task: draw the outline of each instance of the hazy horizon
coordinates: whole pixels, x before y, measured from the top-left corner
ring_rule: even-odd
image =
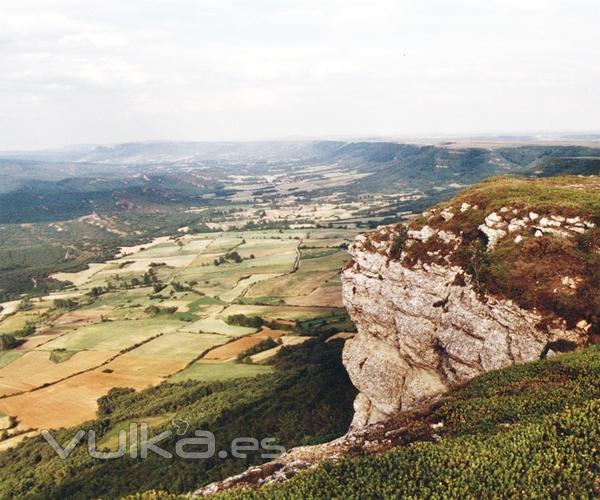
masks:
[[[350,139],[397,140],[419,137],[458,137],[543,134],[598,134],[600,58],[600,5],[592,0],[493,0],[484,4],[471,0],[340,1],[291,0],[283,5],[272,0],[243,1],[190,0],[130,2],[57,0],[50,5],[40,0],[7,1],[0,10],[0,151],[45,149],[77,144],[107,144],[144,141],[221,141]]]
[[[247,143],[324,142],[328,141],[339,142],[381,142],[415,144],[440,144],[446,142],[452,142],[458,144],[471,142],[475,144],[488,142],[492,144],[526,144],[563,143],[567,144],[588,143],[600,146],[600,131],[563,131],[553,132],[532,131],[516,134],[497,132],[499,133],[460,134],[456,135],[446,134],[427,134],[407,135],[395,137],[377,136],[345,136],[339,135],[307,137],[268,137],[257,139],[247,139],[241,138],[212,140],[167,138],[119,140],[112,142],[96,142],[57,144],[41,147],[32,147],[17,149],[8,149],[0,150],[0,154],[26,153],[31,152],[72,150],[83,149],[93,147],[109,147],[127,144],[194,143],[200,144],[223,143],[243,144]]]

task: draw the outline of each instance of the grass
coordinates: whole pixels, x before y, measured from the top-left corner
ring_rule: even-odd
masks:
[[[155,339],[135,349],[132,353],[137,356],[148,356],[154,358],[177,359],[188,360],[196,357],[203,352],[212,347],[225,343],[228,339],[222,335],[189,333],[183,332],[172,332]]]
[[[250,289],[246,297],[278,297],[307,295],[308,294],[332,277],[334,273],[333,271],[312,271],[308,272],[300,271],[296,273],[270,279],[256,285]]]
[[[166,333],[181,327],[181,323],[173,321],[159,319],[161,320],[127,320],[106,322],[84,327],[68,335],[53,340],[44,346],[47,349],[62,349],[77,351],[91,349],[98,350],[117,351],[127,348],[161,333]]]
[[[68,350],[56,349],[50,352],[49,360],[57,364],[64,362],[70,359],[79,351]]]
[[[21,357],[24,353],[20,351],[10,350],[12,351],[4,351],[0,352],[0,369],[5,367],[17,359]]]
[[[299,268],[299,272],[318,271],[336,271],[342,268],[349,259],[348,254],[342,250],[332,249],[316,250],[302,250],[302,257],[300,261]]]
[[[246,278],[241,279],[235,287],[228,291],[220,295],[220,299],[226,302],[230,302],[235,300],[237,298],[247,289],[253,285],[262,281],[272,278],[278,275],[270,273],[272,274],[253,274]]]
[[[600,199],[598,193],[600,189],[600,180],[596,177],[587,178],[575,176],[565,176],[545,179],[496,178],[484,181],[456,196],[452,201],[459,204],[465,201],[477,204],[489,212],[497,210],[518,200],[531,209],[543,212],[550,210],[558,211],[562,215],[597,216],[600,212]]]
[[[242,238],[228,237],[221,237],[215,238],[211,244],[205,248],[203,253],[208,254],[218,254],[225,253],[233,249],[242,244]]]
[[[8,333],[12,333],[17,331],[21,329],[27,325],[27,323],[32,323],[38,321],[41,317],[35,312],[18,312],[15,314],[7,317],[2,321],[0,323],[0,334]]]
[[[548,233],[536,238],[530,230],[521,232],[522,241],[515,244],[514,235],[502,238],[493,250],[487,250],[487,242],[478,229],[487,215],[493,212],[502,213],[502,207],[517,211],[509,216],[528,220],[528,214],[533,211],[542,216],[580,217],[583,221],[600,224],[600,182],[597,177],[558,177],[560,178],[531,180],[508,178],[498,178],[482,182],[437,207],[439,209],[449,208],[455,215],[447,222],[439,215],[415,221],[411,226],[417,230],[426,223],[436,229],[444,229],[462,237],[462,242],[456,249],[437,238],[431,238],[426,242],[415,241],[407,251],[404,260],[405,264],[414,265],[420,262],[434,262],[446,264],[444,258],[449,258],[451,263],[461,267],[472,276],[474,286],[481,292],[513,300],[524,309],[541,311],[545,317],[540,324],[541,328],[566,320],[568,328],[573,328],[583,319],[592,325],[589,335],[598,335],[600,331],[600,298],[597,293],[597,285],[600,280],[600,228],[588,229],[584,235],[574,233],[569,237],[556,236]],[[577,284],[573,289],[563,284],[564,277],[576,280]],[[479,209],[458,210],[462,203],[477,205]]]
[[[189,303],[187,307],[188,307],[189,312],[194,313],[200,312],[203,310],[203,306],[210,305],[219,305],[223,303],[220,299],[212,297],[207,296],[203,296]]]
[[[284,241],[273,239],[264,239],[250,239],[246,240],[246,243],[237,248],[238,253],[244,258],[248,258],[253,255],[257,258],[262,258],[278,254],[282,252],[287,252],[295,250],[298,242],[295,240]]]
[[[190,380],[209,382],[230,380],[238,378],[253,377],[258,375],[272,372],[273,368],[269,366],[232,363],[206,363],[196,362],[188,367],[169,378],[170,381],[175,383]]]
[[[230,325],[221,319],[215,318],[207,318],[195,322],[185,326],[183,328],[188,331],[194,332],[213,333],[223,335],[238,337],[256,332],[256,329],[252,328]]]

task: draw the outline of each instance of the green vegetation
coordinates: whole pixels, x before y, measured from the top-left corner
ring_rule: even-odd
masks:
[[[315,144],[309,158],[318,158],[324,169],[312,174],[304,161],[202,162],[200,184],[193,165],[138,165],[115,181],[113,168],[80,163],[77,172],[58,163],[43,167],[49,179],[0,192],[0,300],[23,300],[15,313],[0,322],[6,348],[42,327],[57,337],[40,347],[58,364],[82,350],[102,350],[128,354],[100,372],[116,379],[125,368],[147,377],[142,362],[164,363],[165,382],[148,390],[116,389],[100,400],[98,418],[82,426],[97,431],[103,446],[114,446],[115,435],[133,421],[148,421],[156,433],[172,428],[172,419],[188,422],[188,437],[198,427],[217,434],[217,449],[225,449],[234,435],[273,436],[286,447],[327,441],[347,430],[355,393],[342,366],[339,342],[323,343],[323,339],[337,332],[356,330],[344,310],[319,303],[325,286],[340,287],[339,270],[349,258],[345,250],[356,228],[398,222],[407,212],[419,210],[456,192],[457,181],[467,184],[501,172],[523,173],[567,169],[579,173],[597,170],[599,150],[551,147],[468,149],[377,143],[333,143]],[[437,496],[490,497],[496,493],[550,497],[599,495],[597,439],[598,349],[594,349],[487,375],[451,395],[426,419],[413,421],[406,430],[414,444],[379,457],[345,460],[299,476],[290,483],[248,495],[327,497]],[[563,315],[571,325],[582,318],[599,325],[599,233],[597,229],[565,243],[550,237],[526,238],[518,251],[503,242],[489,253],[477,229],[483,214],[517,201],[520,210],[584,216],[600,224],[598,193],[588,186],[595,181],[576,177],[542,183],[497,178],[463,193],[453,202],[479,203],[479,214],[458,212],[448,225],[463,233],[466,244],[453,256],[474,278],[481,290],[513,298],[522,305]],[[241,471],[261,459],[186,461],[161,459],[102,461],[91,459],[80,446],[66,462],[59,459],[39,436],[0,455],[0,497],[67,498],[114,497],[155,488],[180,493]],[[297,347],[283,347],[270,366],[241,363],[205,363],[197,359],[213,346],[255,331],[265,325],[317,338]],[[548,295],[557,277],[567,272],[579,279],[576,293]],[[405,248],[406,232],[400,228],[390,241],[390,256],[397,259]],[[78,295],[76,299],[46,299],[44,305],[35,299],[61,288]],[[56,272],[80,272],[92,263],[105,262],[74,278],[61,282],[49,277]],[[9,367],[22,351],[0,351],[0,367]],[[145,248],[111,261],[121,247],[140,244]],[[279,344],[266,341],[241,354],[241,359]],[[288,299],[306,298],[314,292],[313,306],[298,306]],[[73,429],[54,434],[61,444],[70,441]],[[172,236],[151,247],[147,242],[164,234]],[[41,165],[32,161],[24,171],[38,171]],[[430,423],[445,422],[435,436]],[[415,253],[437,249],[414,245]],[[264,184],[269,175],[277,175],[277,182]],[[578,157],[577,166],[564,160]],[[174,436],[165,447],[173,450]]]
[[[280,345],[277,341],[269,337],[252,347],[238,354],[237,358],[239,362],[246,363],[251,362],[250,357],[255,354],[274,348]]]
[[[400,258],[405,246],[407,240],[408,234],[408,229],[404,226],[400,226],[397,230],[393,237],[389,252],[389,257],[392,259],[396,259]]]
[[[20,341],[16,339],[13,335],[7,334],[3,334],[5,335],[0,335],[0,351],[8,351],[19,345]]]
[[[180,326],[180,322],[162,318],[156,319],[104,322],[84,327],[68,335],[50,341],[45,347],[49,349],[63,348],[67,350],[77,351],[89,349],[113,351],[121,351],[149,339],[158,334],[174,331]]]
[[[23,352],[11,350],[5,351],[0,350],[0,369],[8,365],[20,357],[24,354]]]
[[[49,358],[52,362],[56,363],[56,364],[64,362],[72,358],[78,351],[69,351],[65,349],[59,348],[60,349],[55,349],[51,351]]]
[[[55,309],[66,309],[68,310],[76,308],[79,304],[76,300],[70,299],[55,299],[53,303]]]
[[[162,307],[154,305],[149,305],[144,311],[152,316],[165,315],[173,315],[177,311],[177,307],[175,306],[166,307]]]
[[[246,378],[271,373],[273,370],[271,366],[242,364],[229,362],[223,363],[208,363],[196,362],[170,377],[169,381],[175,383],[190,380],[205,382],[210,382],[225,381],[240,378]]]
[[[600,334],[600,297],[597,292],[600,274],[600,184],[597,177],[562,177],[548,179],[530,180],[507,178],[490,179],[468,189],[448,202],[437,206],[438,212],[450,206],[455,215],[447,222],[438,214],[426,222],[432,227],[461,234],[462,242],[456,251],[436,237],[424,242],[415,242],[407,252],[407,263],[414,264],[418,261],[441,261],[446,255],[451,255],[451,262],[465,269],[474,279],[474,284],[480,291],[512,299],[525,309],[542,311],[547,316],[540,327],[548,326],[557,318],[565,319],[569,328],[574,328],[582,319],[592,325],[589,335]],[[594,225],[583,234],[575,234],[568,238],[545,233],[540,237],[523,233],[521,242],[516,244],[513,237],[501,238],[494,250],[487,250],[487,240],[478,228],[491,212],[501,212],[502,207],[517,211],[515,217],[528,217],[529,213],[567,217],[577,217]],[[565,287],[562,281],[566,277],[578,281],[575,287]],[[479,207],[462,212],[458,209],[464,202]],[[412,228],[421,227],[425,222],[423,218],[413,223]]]
[[[236,263],[238,264],[242,262],[243,260],[242,258],[237,251],[233,251],[225,254],[214,260],[214,265],[217,266],[230,262]]]
[[[600,199],[598,193],[599,184],[597,178],[573,177],[566,176],[553,178],[537,179],[524,179],[504,177],[490,179],[483,181],[454,197],[450,203],[460,205],[463,201],[478,205],[488,214],[501,208],[519,202],[529,209],[542,213],[551,211],[557,215],[588,217],[598,217],[600,213]],[[440,205],[445,207],[448,203]]]
[[[207,429],[215,434],[217,450],[228,449],[233,438],[241,436],[253,436],[260,440],[266,437],[274,437],[277,443],[287,447],[326,441],[342,434],[349,424],[355,392],[340,361],[341,343],[314,340],[300,346],[284,348],[276,358],[274,374],[225,382],[208,383],[191,381],[175,384],[165,383],[138,393],[129,389],[115,389],[99,401],[98,419],[85,425],[85,429],[94,429],[100,438],[114,436],[114,429],[123,427],[123,422],[150,420],[154,424],[152,435],[172,428],[170,419],[160,425],[158,417],[168,415],[190,424],[185,436],[192,436],[196,429]],[[0,496],[89,498],[94,497],[112,498],[150,489],[159,489],[180,492],[190,491],[199,485],[239,472],[260,460],[258,453],[251,453],[245,460],[215,458],[203,460],[164,459],[151,453],[145,461],[127,458],[104,461],[95,460],[88,455],[84,445],[78,446],[66,461],[60,459],[42,437],[35,437],[0,455]],[[54,433],[58,443],[64,443],[71,439],[75,430],[61,430]],[[175,440],[182,436],[174,435],[160,444],[163,448],[173,451]],[[250,365],[233,365],[248,369],[261,368]],[[65,465],[70,472],[64,475]]]
[[[404,429],[416,442],[376,456],[322,464],[315,471],[303,472],[284,484],[254,491],[234,492],[222,496],[226,498],[509,498],[525,496],[529,498],[591,498],[600,495],[598,480],[600,473],[600,418],[600,346],[593,346],[581,351],[485,374],[475,379],[464,388],[454,392],[426,419],[415,420]],[[430,424],[444,423],[434,436]]]
[[[226,320],[227,323],[233,325],[241,326],[258,329],[262,327],[264,323],[264,321],[261,317],[257,316],[248,316],[244,314],[235,314],[227,317]]]

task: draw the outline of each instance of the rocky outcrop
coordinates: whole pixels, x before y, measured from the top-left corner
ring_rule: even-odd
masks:
[[[484,372],[552,355],[600,337],[598,321],[600,310],[589,297],[596,293],[600,267],[597,258],[600,247],[600,214],[597,209],[600,184],[597,177],[553,180],[496,179],[477,186],[445,204],[426,211],[406,228],[390,225],[359,237],[349,250],[352,259],[342,274],[343,300],[359,332],[346,341],[342,360],[359,393],[354,403],[355,415],[347,435],[326,444],[292,449],[278,459],[197,491],[196,495],[207,495],[233,488],[258,486],[284,481],[300,471],[315,467],[319,462],[349,456],[364,456],[416,441],[439,441],[436,431],[445,424],[435,420],[434,409],[444,401],[443,394]],[[492,293],[478,259],[502,268],[515,267],[519,271],[508,284],[492,280]]]
[[[434,400],[451,388],[459,386],[479,374],[515,363],[533,360],[551,353],[554,345],[577,344],[584,341],[585,331],[581,328],[569,329],[565,327],[539,328],[542,316],[534,311],[524,310],[510,300],[482,295],[475,290],[470,276],[459,266],[421,263],[410,267],[400,259],[390,258],[390,250],[394,245],[393,229],[381,228],[377,233],[359,237],[350,250],[352,261],[342,274],[344,302],[358,329],[358,335],[346,342],[342,359],[352,381],[360,392],[355,402],[354,428],[386,420],[402,411],[408,410],[429,400]],[[452,248],[460,244],[460,236],[439,233],[426,227],[408,232],[405,249],[415,242],[438,238]]]

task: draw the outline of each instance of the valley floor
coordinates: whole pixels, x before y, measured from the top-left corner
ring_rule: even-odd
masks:
[[[6,433],[0,447],[9,447],[35,430],[73,426],[95,417],[98,399],[114,387],[129,387],[139,390],[170,380],[225,380],[271,372],[268,360],[284,346],[298,344],[308,339],[310,328],[302,330],[302,325],[339,323],[343,325],[346,317],[341,300],[339,272],[348,257],[342,244],[350,242],[352,230],[336,229],[311,229],[304,230],[243,231],[199,234],[155,239],[152,243],[126,249],[114,260],[96,264],[81,272],[57,274],[54,278],[73,283],[67,290],[29,301],[5,303],[0,318],[0,334],[8,334],[35,324],[36,334],[23,337],[24,342],[13,350],[0,352],[0,412],[16,419],[17,427]],[[245,363],[238,362],[238,356],[252,349],[256,350]],[[269,349],[259,349],[269,338]]]

